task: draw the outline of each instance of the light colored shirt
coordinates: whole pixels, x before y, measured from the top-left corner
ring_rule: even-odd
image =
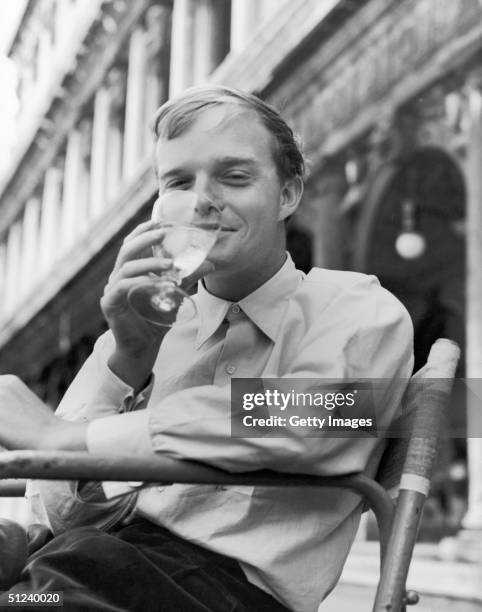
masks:
[[[291,436],[284,438],[231,438],[230,383],[232,377],[282,377],[306,379],[344,379],[389,378],[399,384],[388,385],[382,401],[386,418],[397,412],[403,388],[396,379],[408,379],[412,369],[412,326],[406,310],[375,278],[355,273],[314,269],[306,276],[298,271],[289,258],[273,278],[235,305],[209,294],[200,283],[196,300],[198,318],[175,326],[165,337],[154,370],[154,381],[144,395],[133,399],[132,390],[110,372],[105,364],[113,345],[111,335],[104,336],[74,382],[58,410],[64,417],[90,420],[86,441],[91,452],[163,453],[172,458],[187,458],[202,461],[234,472],[264,468],[329,475],[363,471],[373,476],[384,445],[380,439],[367,437],[352,438]],[[150,487],[118,500],[129,500],[115,509],[118,518],[130,512],[137,494],[137,513],[191,541],[238,560],[249,581],[266,590],[295,612],[312,612],[335,585],[356,532],[361,511],[360,499],[351,492],[332,489],[301,489],[236,486],[180,485]],[[40,500],[32,488],[33,501],[61,531],[63,518],[58,509],[59,484],[39,484]],[[102,501],[95,502],[100,522],[109,522],[111,513],[102,514]],[[72,510],[63,528],[77,524]],[[88,506],[74,490],[82,515],[82,504]],[[129,415],[117,413],[133,410]]]

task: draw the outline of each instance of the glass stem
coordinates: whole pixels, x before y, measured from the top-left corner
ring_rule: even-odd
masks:
[[[180,275],[180,271],[174,267],[162,273],[161,279],[170,283],[174,284],[175,286],[179,286],[181,283],[182,279]]]

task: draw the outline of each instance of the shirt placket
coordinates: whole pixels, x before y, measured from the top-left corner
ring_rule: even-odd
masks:
[[[221,386],[229,383],[233,376],[243,376],[243,365],[252,353],[254,359],[258,340],[255,326],[246,315],[238,304],[232,304],[229,308],[225,320],[228,326],[223,347],[216,366],[214,380],[214,384]]]

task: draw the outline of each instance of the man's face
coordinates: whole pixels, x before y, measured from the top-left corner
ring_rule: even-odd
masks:
[[[245,272],[267,264],[284,249],[282,219],[292,212],[285,210],[286,190],[285,185],[279,178],[273,155],[274,146],[273,138],[254,112],[231,105],[224,105],[206,111],[181,135],[170,140],[161,139],[157,144],[156,155],[160,194],[173,190],[193,190],[202,198],[207,198],[222,210],[221,232],[208,258],[215,266],[217,271],[225,271],[230,273]]]

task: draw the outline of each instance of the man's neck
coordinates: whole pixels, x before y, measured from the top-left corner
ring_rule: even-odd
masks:
[[[213,272],[206,276],[203,281],[206,289],[214,296],[233,302],[238,302],[257,289],[270,279],[279,271],[286,261],[286,251],[278,253],[271,263],[263,263],[262,267],[258,262],[257,267],[250,267],[245,270],[237,271],[235,274],[227,272]]]

